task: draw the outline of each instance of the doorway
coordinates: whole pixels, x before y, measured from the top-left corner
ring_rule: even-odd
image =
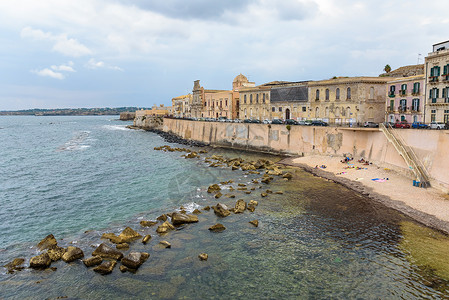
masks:
[[[287,108],[285,111],[285,119],[290,119],[290,109]]]

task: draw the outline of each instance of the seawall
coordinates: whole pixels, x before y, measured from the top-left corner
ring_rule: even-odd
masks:
[[[376,128],[355,128],[296,126],[287,127],[287,125],[238,123],[204,122],[165,118],[162,127],[163,131],[175,134],[181,137],[214,145],[239,149],[260,151],[281,154],[302,156],[311,154],[341,156],[347,153],[351,154],[356,158],[363,157],[379,166],[393,169],[411,177],[412,173],[402,158],[380,130]],[[449,191],[449,156],[447,152],[449,148],[449,131],[403,129],[397,130],[403,139],[414,151],[421,160],[432,178],[431,184],[445,191]]]

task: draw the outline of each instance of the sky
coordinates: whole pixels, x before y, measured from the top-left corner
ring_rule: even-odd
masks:
[[[0,0],[0,110],[43,108],[113,107],[128,106],[148,107],[157,104],[171,105],[171,98],[191,93],[194,80],[200,80],[201,85],[208,89],[231,89],[233,79],[241,72],[257,85],[276,80],[295,81],[328,79],[334,76],[379,76],[387,63],[394,69],[402,66],[423,63],[433,44],[449,40],[449,4],[447,0],[366,0],[360,1],[342,0],[69,0]]]

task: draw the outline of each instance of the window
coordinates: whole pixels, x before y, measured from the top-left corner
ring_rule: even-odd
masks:
[[[429,90],[429,100],[430,98],[432,103],[436,103],[437,99],[438,97],[439,99],[439,90],[438,88],[434,88]]]
[[[436,120],[436,110],[431,110],[431,122],[435,122]]]
[[[282,107],[279,107],[278,111],[281,112],[282,112]]]
[[[247,110],[245,107],[244,112],[244,117],[247,118]]]
[[[256,97],[256,102],[258,105],[259,101],[259,94],[257,94]]]
[[[370,87],[370,90],[369,99],[374,99],[374,87]]]
[[[347,89],[347,99],[350,100],[351,98],[351,89],[349,86]]]
[[[317,88],[316,93],[316,99],[318,102],[319,98],[319,91]]]
[[[265,99],[266,94],[264,93],[262,96],[263,103],[265,103],[266,100]]]
[[[222,108],[222,100],[220,100],[220,108]]]
[[[250,108],[250,115],[251,119],[253,115],[253,110],[254,109]]]
[[[204,106],[207,106],[207,102],[204,102]]]
[[[400,101],[399,112],[404,112],[406,111],[407,101],[406,99],[401,99]]]
[[[250,104],[254,103],[253,102],[253,96],[251,93],[250,98]]]
[[[444,103],[448,103],[449,101],[449,87],[446,87],[442,89],[442,98],[444,98]]]
[[[328,101],[329,101],[329,89],[326,89],[325,92],[325,100]]]
[[[302,108],[302,112],[306,112],[307,110],[307,109],[304,105]]]
[[[228,101],[229,100],[225,99],[225,104],[226,108],[228,105]]]
[[[326,107],[325,110],[325,117],[328,118],[329,116],[329,107]]]
[[[340,90],[338,87],[336,90],[336,100],[340,100]]]
[[[244,95],[244,104],[248,103],[247,102],[247,95]],[[246,116],[246,113],[245,114]]]
[[[394,104],[395,100],[390,100],[390,105],[389,109],[390,111],[394,111]]]
[[[420,83],[419,82],[415,82],[417,83],[414,83],[413,87],[413,91],[412,93],[416,95],[417,94],[419,94],[420,87]]]
[[[272,112],[275,112],[275,107],[272,107]]]
[[[443,69],[443,74],[441,75],[445,76],[449,75],[449,64],[448,64],[444,66]]]
[[[340,109],[338,106],[335,110],[334,114],[336,118],[340,117]]]
[[[408,90],[407,89],[407,84],[402,84],[401,86],[401,90],[404,91]]]
[[[436,77],[440,76],[440,68],[439,66],[435,66],[431,68],[430,77]]]

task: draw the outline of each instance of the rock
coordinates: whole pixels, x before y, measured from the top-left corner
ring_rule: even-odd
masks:
[[[254,178],[252,182],[255,184],[258,184],[259,182],[259,181],[255,179]]]
[[[198,217],[195,215],[191,215],[179,213],[174,212],[172,216],[172,224],[176,226],[188,223],[193,223],[198,222]]]
[[[84,257],[84,253],[83,252],[80,248],[71,246],[69,246],[64,254],[63,253],[62,260],[65,261],[67,263],[71,262],[77,259]]]
[[[219,223],[218,223],[214,225],[209,228],[209,230],[214,232],[218,232],[222,231],[226,229],[225,226]]]
[[[267,193],[261,193],[261,197],[266,197],[267,195]]]
[[[198,254],[200,255],[198,256],[201,261],[207,261],[208,257],[208,254],[204,253],[200,253],[202,254]]]
[[[141,238],[142,236],[131,228],[130,227],[126,227],[119,236],[123,241],[124,242],[128,242],[128,243],[137,239]]]
[[[46,253],[42,253],[41,255],[35,256],[30,259],[30,267],[36,269],[44,269],[49,267],[51,263],[51,260],[48,254]]]
[[[103,259],[99,256],[93,256],[87,259],[82,260],[84,264],[86,267],[90,267],[98,265],[102,263]]]
[[[282,177],[288,179],[288,180],[292,179],[293,175],[291,173],[287,173],[282,176]]]
[[[208,211],[210,210],[210,206],[205,206],[203,209],[203,210]]]
[[[235,213],[243,213],[245,211],[246,207],[246,203],[243,199],[239,199],[236,203],[235,205],[234,212]]]
[[[271,190],[267,189],[266,192],[268,194],[273,193]]]
[[[256,227],[258,227],[258,220],[252,220],[254,221],[252,221],[248,222]]]
[[[10,262],[3,266],[9,271],[6,272],[10,273],[14,273],[14,271],[19,271],[25,268],[21,266],[25,261],[25,259],[21,258],[15,258],[14,260]]]
[[[42,240],[41,240],[37,246],[39,250],[51,249],[52,248],[56,246],[57,246],[57,242],[53,234],[51,234],[47,236]]]
[[[200,210],[196,209],[191,213],[196,214],[201,214],[202,212]]]
[[[262,179],[261,182],[267,184],[269,184],[271,182],[272,178],[270,177],[266,177]]]
[[[150,255],[148,253],[142,252],[130,252],[127,256],[123,257],[121,261],[122,265],[132,269],[137,269],[148,259]]]
[[[117,263],[114,259],[113,261],[105,261],[101,264],[93,269],[93,271],[94,271],[101,274],[101,275],[105,275],[110,274],[113,270]]]
[[[276,168],[272,170],[268,170],[267,169],[266,174],[271,175],[278,176],[282,175],[283,172],[280,170]]]
[[[163,240],[165,241],[160,241],[159,244],[165,248],[171,248],[171,244],[167,241]]]
[[[229,188],[229,192],[230,190],[231,192],[235,190],[231,185]]]
[[[220,217],[226,217],[230,215],[230,213],[226,206],[222,204],[218,203],[217,205],[212,207],[214,209],[214,213]]]
[[[67,250],[63,248],[58,246],[55,246],[51,249],[47,250],[47,253],[52,261],[57,261],[62,258],[63,255],[66,251]]]
[[[188,158],[194,158],[198,157],[198,154],[195,152],[190,152],[189,154],[185,155],[186,160]]]
[[[157,216],[157,220],[164,222],[167,220],[167,215],[164,214],[162,215],[158,217]]]
[[[217,192],[221,190],[220,186],[217,184],[212,184],[214,185],[210,185],[208,188],[207,192],[210,193]]]
[[[167,233],[168,231],[173,230],[176,228],[166,220],[164,223],[159,226],[158,227],[156,231],[156,232],[160,234]]]
[[[144,244],[148,244],[146,243],[152,238],[151,235],[147,235],[142,239],[142,243]]]
[[[128,272],[132,273],[136,273],[137,271],[137,269],[135,269],[129,268],[123,265],[122,264],[119,268],[122,273]]]
[[[238,170],[240,168],[238,166],[234,165],[233,164],[231,168],[234,172],[234,170]]]
[[[239,187],[236,189],[242,191],[247,190],[247,187]]]
[[[251,201],[247,204],[250,205],[258,206],[258,202],[254,200],[249,200]]]
[[[119,244],[124,242],[122,238],[118,236],[117,236],[113,233],[104,233],[101,238],[107,239],[111,241],[111,242],[115,244]]]
[[[103,258],[108,258],[116,260],[121,260],[123,257],[123,253],[103,243],[99,245],[92,254],[94,256],[99,256]]]
[[[150,227],[157,224],[157,222],[153,221],[146,221],[142,220],[144,221],[140,221],[140,225],[143,227]]]
[[[250,200],[250,201],[247,206],[247,209],[252,212],[254,212],[255,208],[258,204],[258,202],[254,200]]]
[[[116,244],[116,249],[122,249],[126,250],[129,249],[129,244],[127,243],[119,243],[121,244]]]
[[[215,196],[216,199],[220,198],[222,195],[221,191],[220,193],[219,191]]]
[[[283,194],[283,191],[278,191],[276,192],[274,193],[276,194]]]
[[[245,191],[245,194],[251,194],[251,191]]]
[[[243,187],[247,186],[245,185],[247,184],[239,183],[238,186]]]

